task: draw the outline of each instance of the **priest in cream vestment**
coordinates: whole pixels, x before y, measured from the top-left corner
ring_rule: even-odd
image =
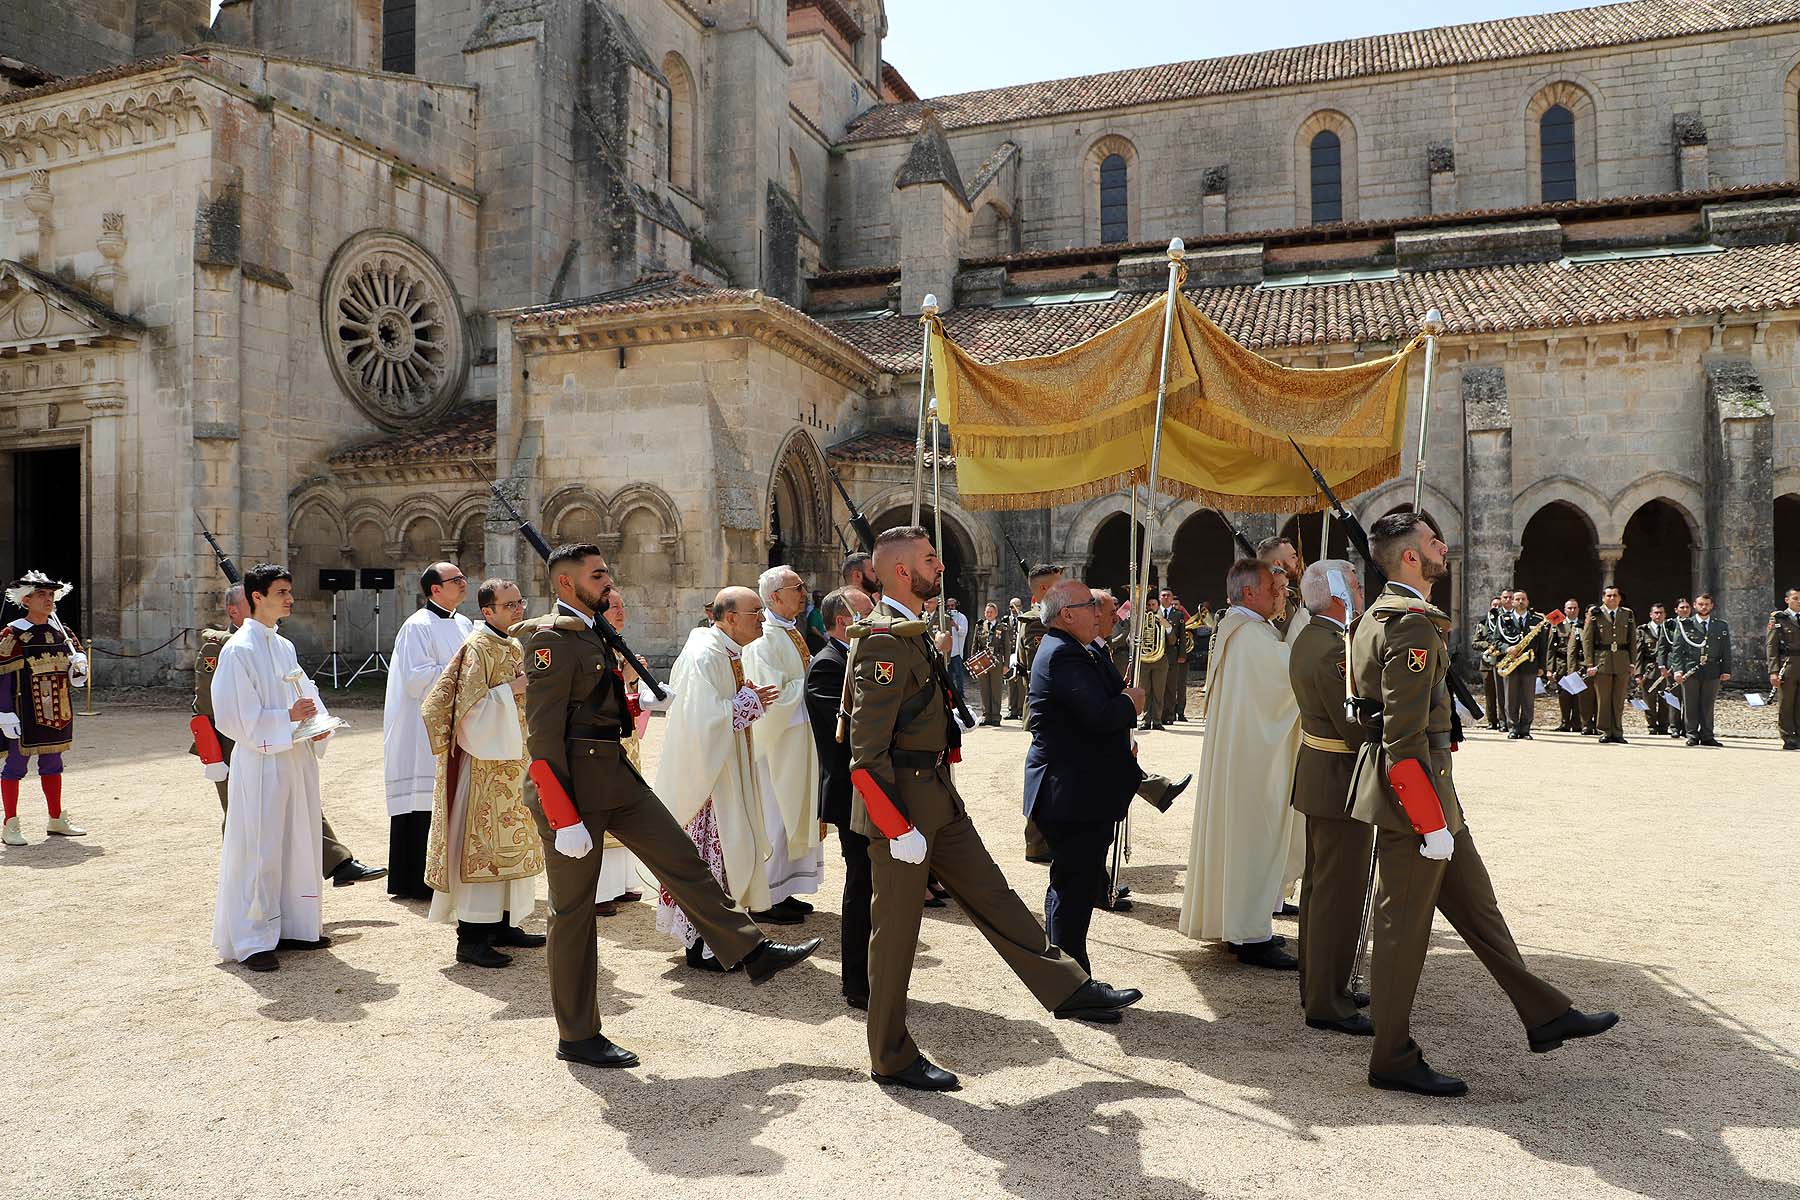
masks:
[[[753,728],[776,697],[773,686],[758,687],[747,677],[741,650],[761,634],[762,609],[755,591],[736,586],[720,592],[711,609],[716,624],[692,631],[669,676],[673,694],[654,790],[688,832],[717,881],[738,907],[755,913],[770,907],[766,866],[772,852],[764,817],[769,767],[754,754]],[[717,958],[665,888],[658,895],[656,926],[685,944],[689,965],[708,970],[720,969]]]
[[[545,935],[524,933],[519,927],[534,910],[537,898],[536,877],[545,870],[542,842],[522,795],[526,773],[523,650],[508,633],[525,615],[520,589],[510,581],[488,580],[478,593],[483,618],[423,697],[423,727],[438,761],[424,880],[434,890],[428,919],[458,925],[457,961],[483,967],[505,967],[512,959],[495,948],[543,946]]]
[[[758,758],[767,765],[772,788],[764,797],[769,809],[765,815],[771,849],[767,870],[773,917],[804,916],[813,906],[794,898],[818,891],[823,878],[823,854],[819,816],[819,760],[804,699],[805,676],[812,657],[797,623],[808,601],[803,579],[790,567],[778,566],[762,573],[757,588],[766,612],[761,637],[743,649],[744,673],[758,684],[778,688],[776,698],[758,724],[753,744]]]
[[[1304,855],[1303,830],[1289,802],[1300,723],[1287,669],[1289,648],[1269,619],[1284,609],[1283,577],[1254,560],[1239,560],[1227,576],[1229,611],[1221,618],[1213,638],[1206,701],[1206,730],[1201,756],[1195,818],[1179,928],[1189,938],[1224,941],[1245,964],[1294,970],[1298,962],[1272,933],[1272,914],[1300,873]]]

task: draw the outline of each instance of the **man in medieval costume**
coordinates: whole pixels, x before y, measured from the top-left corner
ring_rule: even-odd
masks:
[[[72,589],[70,584],[52,580],[40,571],[30,571],[7,587],[6,598],[26,613],[0,629],[0,740],[5,746],[5,763],[0,769],[0,796],[4,805],[4,825],[0,827],[0,839],[8,846],[26,845],[18,817],[20,787],[31,757],[37,757],[38,775],[48,812],[47,834],[59,836],[83,836],[87,830],[74,825],[60,804],[64,754],[73,745],[73,691],[85,681],[89,663],[79,641],[56,616],[54,604]]]
[[[776,697],[753,737],[757,758],[766,765],[772,787],[765,793],[767,834],[771,849],[767,869],[771,909],[753,915],[761,923],[789,923],[811,913],[813,906],[798,897],[817,891],[824,875],[819,813],[819,764],[805,705],[804,686],[812,655],[797,624],[807,600],[804,582],[792,568],[778,565],[759,576],[758,591],[766,612],[761,635],[742,650],[746,675],[777,690]]]
[[[536,877],[544,872],[543,844],[522,796],[527,767],[522,697],[526,687],[523,648],[509,635],[526,613],[520,589],[511,580],[489,579],[479,587],[478,601],[483,618],[426,694],[421,713],[429,742],[439,761],[424,878],[433,891],[429,920],[458,926],[456,961],[486,968],[507,967],[512,959],[496,947],[534,948],[544,945],[547,937],[519,928],[536,907]]]

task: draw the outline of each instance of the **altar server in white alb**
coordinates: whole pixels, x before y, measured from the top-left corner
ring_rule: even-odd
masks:
[[[386,804],[390,822],[388,894],[427,901],[433,896],[424,878],[437,774],[437,760],[432,750],[421,713],[426,694],[474,629],[473,621],[456,611],[468,593],[468,580],[454,563],[438,562],[422,573],[419,586],[426,603],[400,626],[390,660],[383,719],[383,746]]]
[[[758,684],[777,688],[776,698],[756,727],[753,744],[758,759],[766,763],[772,788],[764,797],[771,854],[767,866],[771,907],[755,919],[779,923],[808,914],[813,906],[797,897],[816,892],[822,883],[823,861],[819,806],[819,761],[804,700],[805,677],[812,655],[796,622],[805,611],[808,595],[802,578],[790,567],[778,565],[759,576],[758,591],[766,612],[761,636],[743,649],[744,673]]]
[[[277,970],[277,950],[321,950],[331,941],[321,934],[321,808],[318,765],[329,731],[296,742],[297,723],[328,718],[313,682],[299,669],[293,645],[277,632],[277,622],[292,612],[292,575],[281,565],[262,564],[246,572],[243,582],[252,615],[221,648],[211,686],[217,730],[234,741],[212,943],[222,957],[257,971]]]

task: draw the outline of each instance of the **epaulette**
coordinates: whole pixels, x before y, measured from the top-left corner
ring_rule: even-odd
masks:
[[[586,623],[576,616],[564,613],[548,613],[541,616],[528,618],[519,623],[512,636],[521,643],[532,634],[540,630],[553,630],[561,632],[584,632],[590,628]]]
[[[217,642],[222,643],[229,640],[232,635],[231,631],[212,628],[205,628],[200,631],[199,637],[202,642]]]
[[[903,638],[917,636],[929,631],[930,623],[924,619],[904,620],[896,619],[891,613],[876,609],[860,622],[851,625],[847,631],[848,639],[853,640],[875,633],[886,633]]]

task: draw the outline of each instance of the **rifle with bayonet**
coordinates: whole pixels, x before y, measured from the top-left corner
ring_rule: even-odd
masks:
[[[603,640],[645,683],[658,701],[667,699],[667,693],[651,671],[628,646],[619,633],[606,618],[603,611],[593,613],[595,630]],[[487,482],[491,493],[501,506],[518,531],[547,564],[552,556],[551,548],[533,524],[524,518],[496,482],[487,478],[479,465],[471,463]]]
[[[849,513],[849,522],[862,544],[864,551],[872,554],[875,548],[876,538],[870,523],[864,514],[852,500],[835,467],[828,467],[828,475],[835,485]],[[846,545],[846,553],[850,552]]]
[[[196,510],[195,515],[201,534],[211,548],[216,558],[218,565],[230,584],[235,585],[242,583],[241,574],[225,553]]]
[[[1359,518],[1345,506],[1319,471],[1290,436],[1290,444],[1311,474],[1317,487],[1330,506],[1336,519],[1341,522],[1351,543],[1364,561],[1367,573],[1374,586],[1371,590],[1378,590],[1389,581],[1373,557],[1368,535]],[[1448,687],[1456,701],[1478,721],[1483,717],[1483,710],[1460,675],[1453,668],[1447,672]],[[1461,717],[1452,711],[1456,740],[1461,741]]]
[[[1254,544],[1243,531],[1232,523],[1230,527],[1235,539],[1247,558],[1255,558],[1259,557],[1258,553]]]

